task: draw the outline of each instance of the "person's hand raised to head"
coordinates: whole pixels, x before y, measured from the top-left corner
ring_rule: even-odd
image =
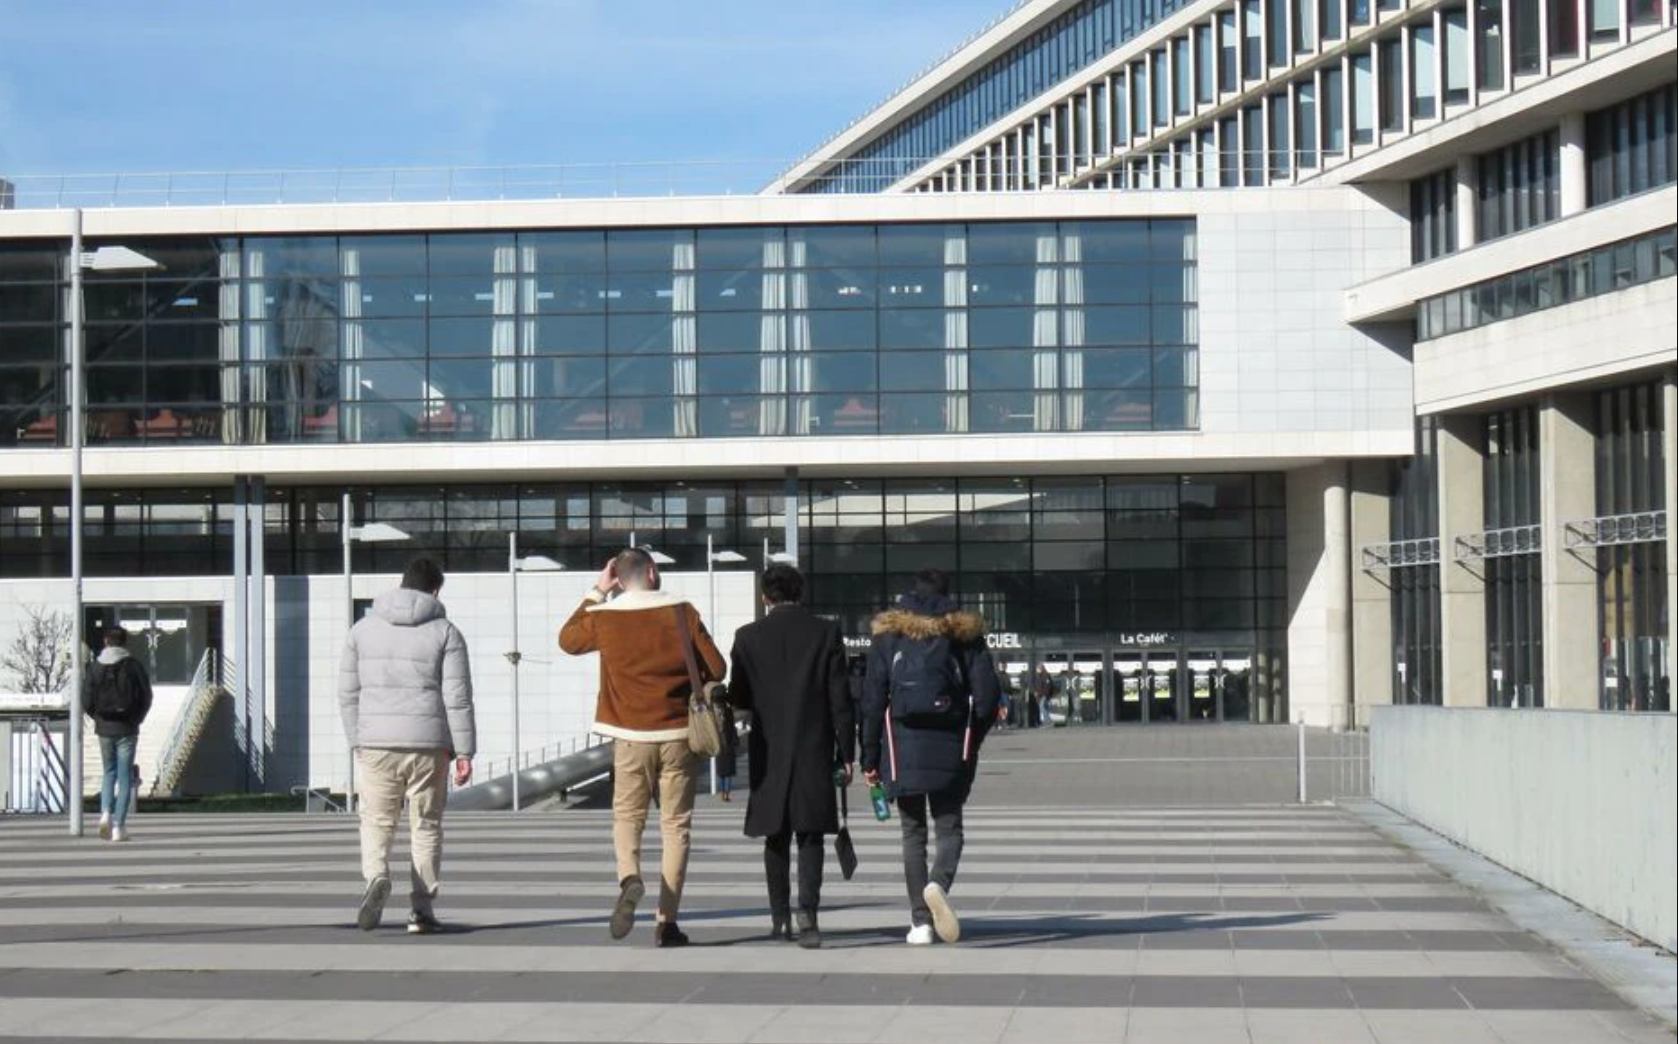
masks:
[[[621,585],[616,572],[616,561],[615,556],[607,561],[594,584],[594,589],[603,596],[608,596]]]

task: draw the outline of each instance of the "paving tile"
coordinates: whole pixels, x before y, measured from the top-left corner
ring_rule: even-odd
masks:
[[[1267,1011],[1250,1009],[1246,1013],[1247,1028],[1253,1044],[1375,1044],[1375,1038],[1361,1012],[1310,1011],[1288,1010]]]

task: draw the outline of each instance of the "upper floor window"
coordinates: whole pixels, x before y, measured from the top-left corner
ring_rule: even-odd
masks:
[[[1587,153],[1589,168],[1588,201],[1592,207],[1672,183],[1678,178],[1678,84],[1669,84],[1587,116]]]

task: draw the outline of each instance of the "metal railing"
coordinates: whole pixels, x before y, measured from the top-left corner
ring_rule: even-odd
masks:
[[[1539,553],[1541,549],[1541,528],[1537,523],[1519,526],[1502,528],[1456,537],[1454,557],[1458,562]]]
[[[1663,541],[1666,537],[1668,522],[1667,511],[1659,510],[1593,518],[1566,523],[1564,529],[1564,543],[1567,548],[1599,547]]]
[[[48,723],[41,719],[19,719],[14,721],[11,736],[13,760],[10,779],[0,784],[6,798],[1,812],[22,814],[55,814],[65,810],[67,795],[67,765]]]
[[[179,783],[179,778],[192,751],[195,729],[201,729],[221,694],[221,663],[218,652],[212,648],[205,651],[188,686],[188,699],[157,761],[151,789],[152,796],[170,793]]]
[[[1299,802],[1336,802],[1368,799],[1372,792],[1371,779],[1370,738],[1367,726],[1357,724],[1355,707],[1334,707],[1329,728],[1309,728],[1302,722],[1297,725],[1297,753],[1296,768]]]
[[[1437,564],[1439,560],[1439,538],[1421,538],[1417,539],[1364,546],[1361,550],[1363,571],[1369,574],[1382,567],[1387,569]]]

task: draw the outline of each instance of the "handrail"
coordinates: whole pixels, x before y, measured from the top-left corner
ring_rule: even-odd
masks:
[[[154,772],[151,792],[154,797],[163,791],[164,782],[170,778],[177,758],[192,724],[204,703],[211,702],[220,695],[221,662],[216,649],[208,648],[203,654],[188,687],[189,697],[174,725],[170,737],[162,749]]]

